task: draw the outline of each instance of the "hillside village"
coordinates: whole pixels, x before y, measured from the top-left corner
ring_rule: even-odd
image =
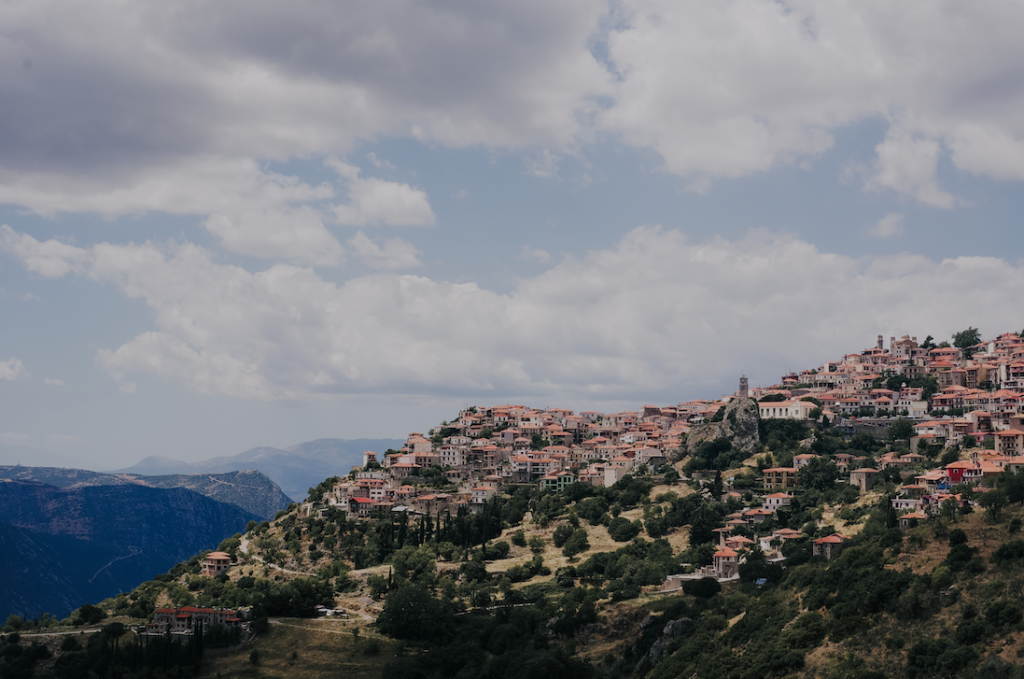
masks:
[[[729,403],[755,398],[760,420],[793,420],[813,429],[834,426],[849,436],[863,431],[879,439],[893,438],[891,424],[904,429],[899,446],[892,446],[876,459],[841,452],[826,456],[850,485],[866,493],[885,470],[912,471],[892,502],[904,524],[937,515],[946,501],[962,506],[970,500],[950,489],[1024,467],[1024,342],[1018,334],[1009,333],[960,347],[919,344],[916,337],[891,338],[888,349],[879,335],[876,346],[813,369],[783,376],[778,385],[750,388],[743,377],[736,392],[716,400],[695,400],[671,406],[644,406],[637,411],[609,413],[511,405],[466,408],[455,420],[437,425],[428,434],[411,433],[401,451],[365,452],[363,463],[315,503],[305,503],[299,512],[307,516],[337,507],[353,518],[370,519],[396,512],[436,516],[477,511],[507,484],[535,484],[559,492],[575,482],[607,488],[629,474],[686,471],[687,439],[691,432],[722,418]],[[793,456],[786,465],[767,466],[768,455],[758,459],[756,489],[761,491],[754,505],[729,517],[731,526],[721,529],[721,554],[716,556],[716,576],[735,576],[738,546],[754,542],[745,536],[726,539],[732,530],[749,522],[760,523],[791,503],[790,491],[800,486],[800,469],[821,455],[810,452]],[[787,538],[785,530],[762,539],[765,551]],[[817,544],[824,554],[844,536],[828,536]],[[953,448],[956,457],[939,466],[939,454]],[[696,479],[714,470],[692,470]]]

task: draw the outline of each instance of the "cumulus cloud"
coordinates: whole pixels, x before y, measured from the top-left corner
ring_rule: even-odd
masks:
[[[386,160],[377,157],[377,155],[373,152],[369,152],[366,157],[374,166],[380,169],[385,169],[392,170],[396,169],[395,166]]]
[[[321,213],[310,207],[304,206],[289,210],[270,210],[241,212],[233,214],[214,213],[204,223],[205,227],[220,238],[224,246],[234,251],[261,258],[277,258],[300,263],[323,266],[335,266],[344,262],[344,251],[340,243],[324,226]]]
[[[533,259],[545,264],[551,260],[551,254],[542,249],[533,247],[525,244],[521,249],[520,253],[520,257],[524,259]]]
[[[349,203],[332,206],[337,220],[343,224],[360,226],[365,225],[416,226],[434,225],[436,218],[430,206],[426,192],[408,184],[372,178],[362,178],[358,168],[336,160],[329,160],[328,165],[332,167],[347,184]]]
[[[1024,18],[1022,7],[1001,5],[967,15],[955,4],[913,4],[777,2],[669,2],[662,0],[626,0],[607,38],[609,61],[619,78],[613,103],[598,115],[600,127],[623,136],[630,144],[653,149],[661,155],[668,171],[691,178],[694,190],[707,189],[710,180],[744,175],[816,157],[833,146],[834,132],[856,121],[881,118],[891,126],[879,147],[867,188],[890,189],[929,205],[949,208],[955,199],[939,186],[935,175],[938,162],[946,158],[963,170],[998,178],[1024,179],[1024,123],[1015,113],[1024,98],[1024,72],[1015,66],[1024,56],[1024,48],[1009,27]]]
[[[345,12],[313,2],[293,2],[289,7],[233,2],[174,10],[156,5],[125,13],[119,3],[100,1],[87,9],[69,0],[56,0],[44,6],[25,5],[0,7],[0,55],[6,63],[19,63],[26,49],[46,56],[33,70],[5,69],[0,76],[6,107],[0,130],[0,199],[45,211],[86,203],[102,213],[138,201],[151,210],[177,188],[159,184],[165,169],[196,161],[231,164],[256,159],[281,161],[314,154],[349,153],[362,141],[385,135],[409,137],[456,147],[483,145],[506,147],[539,143],[562,148],[576,136],[592,96],[609,94],[610,79],[587,45],[606,8],[599,3],[565,2],[543,5],[421,3],[403,0],[385,5],[348,6]]]
[[[20,259],[28,270],[48,278],[54,278],[62,276],[71,270],[78,268],[87,256],[86,252],[80,248],[54,240],[40,242],[26,234],[17,234],[7,224],[0,226],[0,247]]]
[[[811,161],[833,147],[836,132],[858,121],[881,120],[889,129],[875,152],[867,188],[891,190],[929,205],[948,207],[957,201],[936,179],[936,164],[946,161],[962,171],[999,179],[1024,180],[1024,70],[1024,45],[1014,29],[1024,21],[1024,6],[991,2],[965,10],[956,3],[912,3],[632,0],[618,2],[494,3],[389,2],[352,5],[344,13],[322,3],[212,3],[172,9],[156,3],[125,12],[119,2],[57,0],[0,6],[0,62],[16,65],[0,72],[5,108],[0,125],[0,200],[46,214],[67,210],[117,214],[162,210],[208,215],[224,211],[220,197],[237,196],[237,182],[263,174],[259,163],[352,153],[365,141],[409,137],[432,145],[513,149],[524,154],[529,172],[552,177],[559,158],[608,137],[659,154],[666,170],[686,178],[691,190],[705,191],[713,181]],[[430,223],[421,195],[411,186],[364,179],[338,217],[345,223]],[[406,209],[385,213],[378,200],[387,193]],[[387,161],[370,154],[367,160],[386,169]]]
[[[354,254],[370,267],[392,270],[413,268],[421,265],[419,258],[420,251],[411,244],[399,238],[388,239],[382,247],[373,242],[364,232],[360,231],[347,242]]]
[[[463,396],[517,394],[564,399],[658,396],[671,400],[683,385],[694,391],[745,370],[755,382],[775,382],[782,371],[847,354],[858,336],[869,345],[875,334],[948,336],[970,324],[992,333],[1004,330],[1004,311],[1024,295],[1024,268],[995,257],[961,257],[939,261],[909,254],[862,259],[824,252],[797,238],[758,230],[739,240],[691,241],[678,231],[645,226],[629,233],[613,247],[566,259],[536,277],[521,279],[507,295],[469,283],[451,283],[412,275],[378,274],[334,284],[306,268],[281,263],[255,273],[219,262],[196,245],[102,245],[63,251],[71,270],[142,300],[153,311],[155,328],[98,353],[95,361],[126,387],[134,374],[150,374],[204,392],[258,399],[306,399],[329,393],[459,394]],[[30,254],[49,245],[15,234],[9,253],[28,265]],[[974,301],[980,293],[991,303],[979,307]]]
[[[866,182],[866,187],[873,190],[891,189],[901,194],[915,198],[924,204],[942,208],[952,208],[955,203],[954,197],[939,187],[936,174],[942,152],[941,146],[938,140],[913,135],[900,130],[891,130],[884,141],[876,147],[877,156],[874,173]]]
[[[890,213],[885,216],[874,225],[868,229],[869,235],[879,238],[888,238],[903,234],[904,230],[904,215],[901,213]]]
[[[0,380],[11,381],[30,376],[22,361],[13,357],[6,361],[0,361]]]

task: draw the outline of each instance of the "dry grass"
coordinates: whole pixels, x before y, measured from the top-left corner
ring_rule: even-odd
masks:
[[[272,626],[269,634],[259,636],[250,644],[234,650],[208,652],[200,678],[277,677],[292,679],[317,679],[341,676],[357,679],[379,677],[384,664],[402,650],[401,644],[381,637],[368,638],[363,629],[358,640],[351,634],[351,628],[334,621],[286,619]],[[259,651],[260,660],[258,665],[251,664],[249,658],[254,649]],[[373,646],[377,646],[377,654],[370,653]]]

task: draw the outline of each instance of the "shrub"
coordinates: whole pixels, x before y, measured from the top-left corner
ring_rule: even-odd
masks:
[[[1018,560],[1024,557],[1024,540],[1013,540],[1002,545],[993,553],[992,560],[996,563],[1001,565],[1007,562]]]
[[[614,518],[608,527],[609,536],[617,542],[629,542],[638,535],[641,529],[641,525],[639,521],[631,522],[622,516]]]
[[[574,531],[573,527],[568,524],[562,524],[555,529],[552,536],[553,542],[556,548],[561,548],[572,535]]]
[[[715,578],[706,577],[698,580],[688,581],[683,584],[683,591],[687,594],[699,598],[707,599],[712,597],[721,592],[721,586]]]

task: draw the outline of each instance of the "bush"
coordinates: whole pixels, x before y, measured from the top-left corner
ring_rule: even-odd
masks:
[[[992,558],[993,562],[1001,565],[1007,562],[1014,561],[1024,558],[1024,540],[1013,540],[1002,545],[993,553]]]
[[[608,527],[608,532],[610,537],[617,542],[629,542],[639,534],[642,526],[639,521],[631,522],[626,518],[619,516],[612,520]]]
[[[1014,625],[1020,622],[1022,618],[1022,614],[1018,606],[1009,600],[1004,599],[990,604],[985,610],[985,617],[988,622],[997,628]]]
[[[452,627],[452,613],[445,603],[433,597],[428,589],[419,585],[407,584],[390,593],[377,620],[378,629],[383,633],[400,639],[423,640],[437,640],[443,638]]]
[[[714,578],[707,577],[696,580],[683,582],[683,592],[697,598],[707,599],[712,597],[721,592],[721,584]]]
[[[483,558],[485,561],[498,560],[506,558],[510,550],[509,544],[503,541],[502,541],[489,545],[485,545],[483,549]]]
[[[574,531],[573,527],[568,524],[562,524],[555,529],[552,535],[553,542],[556,548],[561,548],[572,535]]]
[[[988,629],[988,625],[983,621],[976,619],[968,619],[960,623],[957,628],[955,634],[955,638],[958,643],[962,645],[970,645],[982,640],[986,637]]]
[[[526,547],[527,543],[524,531],[523,530],[519,530],[512,534],[511,539],[512,544],[516,546],[522,547]]]
[[[562,551],[564,556],[571,559],[577,555],[590,549],[590,545],[587,533],[585,529],[581,528],[573,532],[571,536],[565,541]]]

